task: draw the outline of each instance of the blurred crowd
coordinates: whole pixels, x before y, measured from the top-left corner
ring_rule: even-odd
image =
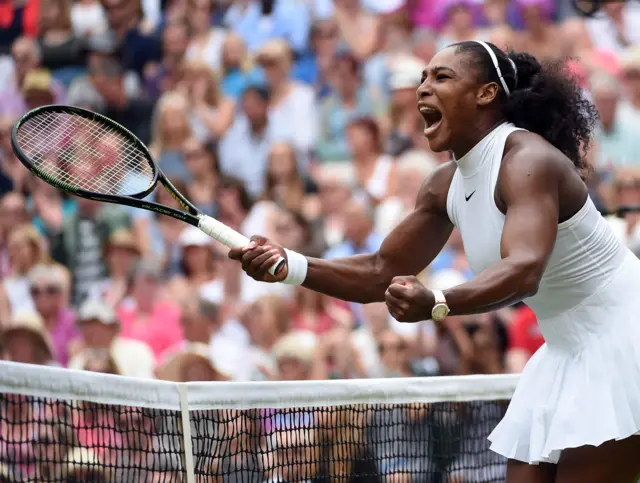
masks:
[[[640,156],[635,145],[640,133],[640,3],[610,3],[593,19],[575,17],[568,2],[541,0],[0,0],[0,355],[7,360],[175,381],[214,380],[250,381],[419,376],[518,372],[543,341],[533,314],[524,304],[480,316],[449,317],[444,323],[400,324],[391,318],[383,302],[364,306],[335,300],[300,287],[259,283],[245,276],[223,247],[184,222],[148,212],[69,197],[30,175],[11,151],[10,136],[13,123],[30,109],[55,102],[98,111],[124,125],[143,140],[173,184],[203,211],[245,234],[262,234],[308,256],[332,258],[372,252],[412,209],[423,180],[449,155],[432,153],[422,134],[423,122],[414,105],[422,68],[437,50],[455,41],[479,39],[562,63],[597,106],[601,119],[589,154],[595,168],[589,180],[593,200],[604,210],[640,202]],[[472,277],[459,234],[454,232],[445,248],[420,276],[426,287],[445,289]],[[624,244],[640,253],[640,222],[634,213],[607,219]],[[162,188],[152,196],[160,204],[179,207]]]

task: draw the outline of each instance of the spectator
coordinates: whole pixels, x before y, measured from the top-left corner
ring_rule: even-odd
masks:
[[[533,355],[544,343],[544,339],[538,326],[535,314],[530,308],[523,304],[522,307],[518,308],[512,318],[508,328],[508,349],[505,356],[506,371],[512,373],[520,373],[524,368],[527,362]]]
[[[37,312],[42,319],[46,330],[51,336],[53,344],[53,356],[58,364],[66,368],[69,358],[70,342],[78,335],[75,323],[75,313],[69,306],[70,277],[67,269],[60,265],[46,265],[40,264],[32,268],[28,273],[29,289]]]
[[[140,0],[101,0],[101,4],[105,10],[110,30],[104,41],[105,48],[114,49],[118,54],[125,72],[131,70],[141,77],[145,65],[150,62],[158,62],[162,59],[161,43],[155,36],[147,34],[140,28],[143,14]]]
[[[51,253],[54,259],[69,268],[73,277],[73,300],[75,304],[81,303],[85,298],[99,290],[99,286],[106,277],[107,269],[103,256],[103,249],[112,233],[121,228],[126,228],[129,223],[126,211],[119,206],[103,204],[86,199],[78,198],[78,209],[73,215],[64,219],[61,227],[47,232],[46,234],[51,244]]]
[[[614,2],[605,4],[600,12],[592,18],[585,20],[584,25],[591,45],[598,50],[610,51],[619,54],[626,48],[631,45],[636,45],[640,43],[640,34],[635,27],[640,19],[640,7],[632,2],[630,3],[619,3]]]
[[[76,37],[89,40],[95,36],[104,36],[105,32],[108,27],[105,12],[102,6],[98,0],[79,0],[71,5],[70,17],[72,29]]]
[[[112,373],[131,377],[152,378],[154,374],[155,362],[154,354],[146,343],[120,336],[120,323],[112,307],[104,302],[96,300],[89,300],[80,307],[77,323],[80,334],[80,344],[81,350],[69,361],[69,368],[80,370],[92,370],[100,364],[106,362],[114,367]]]
[[[105,256],[108,272],[108,276],[100,287],[99,297],[112,307],[117,307],[127,299],[131,294],[132,277],[141,253],[137,241],[131,232],[125,229],[121,229],[114,232],[110,237],[105,249]]]
[[[280,297],[272,295],[267,295],[256,300],[249,306],[241,317],[250,337],[250,346],[246,353],[245,363],[240,378],[244,380],[266,380],[273,379],[276,375],[277,368],[272,353],[274,345],[278,339],[288,331],[290,325],[288,305],[286,300]]]
[[[315,107],[313,90],[308,86],[294,81],[290,79],[293,58],[291,48],[282,40],[271,40],[264,45],[257,54],[257,62],[264,70],[267,83],[271,93],[269,100],[269,120],[274,136],[277,140],[290,143],[296,150],[302,167],[306,167],[318,135],[317,115]]]
[[[629,122],[621,116],[620,107],[624,101],[621,98],[621,87],[618,81],[612,77],[605,74],[599,74],[591,77],[591,87],[594,103],[598,110],[600,122],[600,126],[595,135],[595,141],[598,149],[597,162],[597,167],[602,170],[610,171],[618,167],[637,163],[637,155],[635,147],[635,141],[640,135],[640,122]]]
[[[64,218],[73,216],[77,209],[77,205],[74,198],[66,197],[62,192],[39,178],[33,177],[30,181],[30,204],[33,215],[33,224],[44,237],[48,233],[53,233],[59,231],[62,227]]]
[[[424,182],[437,166],[435,160],[425,153],[418,151],[409,151],[398,159],[396,171],[397,177],[394,192],[376,208],[375,225],[375,231],[381,235],[387,235],[408,215],[414,210],[418,194]]]
[[[68,86],[73,78],[82,72],[86,59],[86,54],[84,41],[76,36],[72,26],[71,15],[72,2],[68,0],[52,0],[41,3],[40,11],[38,44],[42,55],[42,66],[50,70],[55,78],[64,85]]]
[[[217,155],[214,147],[210,144],[204,144],[195,138],[190,138],[185,143],[183,147],[183,151],[186,167],[192,180],[187,189],[186,194],[187,198],[200,210],[204,213],[210,216],[215,216],[217,211],[216,198],[216,194],[219,182],[219,169]]]
[[[184,335],[184,341],[175,346],[170,348],[160,357],[164,363],[177,353],[187,351],[193,346],[198,344],[208,346],[209,356],[216,366],[231,378],[236,379],[242,376],[241,370],[249,338],[247,331],[242,325],[235,321],[222,319],[219,305],[215,302],[199,297],[185,303],[182,308],[181,323]]]
[[[147,343],[157,360],[164,351],[183,340],[183,334],[179,322],[180,310],[177,305],[163,300],[161,288],[161,272],[158,264],[147,261],[139,263],[135,274],[130,304],[122,305],[118,311],[118,317],[121,323],[121,336]]]
[[[386,104],[380,94],[362,82],[360,64],[353,55],[345,53],[337,57],[333,63],[330,76],[333,85],[334,91],[322,101],[320,117],[321,133],[316,152],[319,161],[323,162],[334,161],[343,161],[349,158],[350,151],[345,130],[350,121],[356,118],[368,116],[383,121],[386,113]]]
[[[193,136],[189,112],[190,102],[183,94],[177,91],[169,91],[160,98],[156,105],[153,118],[150,150],[166,176],[178,178],[184,181],[189,180],[189,174],[185,166],[182,148],[187,140]]]
[[[362,118],[351,121],[347,128],[347,137],[352,157],[354,176],[357,184],[366,196],[376,205],[387,197],[394,183],[394,166],[392,158],[388,155],[383,154],[383,145],[382,134],[378,125],[372,118]]]
[[[613,184],[612,208],[615,209],[625,206],[636,206],[640,205],[640,167],[635,167],[631,168],[623,168],[617,171]],[[607,217],[607,220],[620,240],[632,250],[640,249],[640,215],[636,212],[627,213],[621,218],[614,216]]]
[[[182,79],[178,86],[190,103],[190,124],[193,135],[201,142],[214,141],[221,137],[230,126],[233,118],[233,102],[222,95],[219,89],[217,75],[204,63],[189,62],[183,66]]]
[[[409,377],[413,375],[411,368],[409,353],[409,343],[399,334],[389,328],[380,334],[378,341],[380,358],[383,368],[383,377]]]
[[[332,247],[343,240],[345,228],[343,208],[348,202],[351,196],[351,190],[353,185],[351,167],[347,164],[324,166],[318,176],[319,217],[315,219],[313,224],[314,238],[319,240],[318,244],[321,248],[325,246]]]
[[[54,103],[55,95],[53,89],[53,78],[48,70],[40,69],[34,69],[26,74],[22,87],[22,94],[26,109],[30,110]]]
[[[241,97],[242,94],[250,85],[259,83],[260,78],[260,74],[255,68],[252,61],[249,57],[244,40],[238,35],[230,32],[225,39],[222,52],[221,81],[220,86],[223,94],[235,100]]]
[[[310,49],[303,54],[298,56],[293,71],[293,77],[300,82],[304,82],[312,86],[318,98],[323,98],[330,90],[330,80],[334,63],[334,59],[338,46],[339,40],[337,23],[332,19],[328,18],[326,19],[317,19],[312,27],[310,41]]]
[[[155,213],[143,213],[147,216],[138,216],[134,221],[134,230],[143,257],[158,260],[167,275],[172,275],[180,270],[178,239],[186,225],[181,220]],[[180,210],[180,205],[167,190],[162,189],[157,191],[157,203]],[[183,180],[169,177],[169,181],[180,193],[187,193],[187,187]]]
[[[149,140],[149,132],[147,120],[151,112],[151,105],[144,97],[139,79],[135,73],[124,71],[116,56],[95,52],[89,56],[88,62],[89,70],[88,74],[76,78],[69,87],[68,99],[71,104],[78,105],[103,114],[122,124],[133,132],[145,142]]]
[[[289,333],[281,337],[275,344],[272,350],[277,366],[277,373],[274,379],[288,381],[312,379],[313,374],[313,355],[317,345],[316,336],[311,332],[301,330],[297,330]]]
[[[144,75],[145,87],[149,98],[155,101],[163,94],[168,91],[175,89],[182,75],[182,67],[189,39],[188,25],[181,21],[174,21],[166,25],[162,37],[162,58],[159,63],[148,63],[145,68]]]
[[[241,109],[229,130],[221,139],[219,145],[219,158],[221,172],[225,175],[234,177],[242,182],[253,199],[257,199],[263,193],[268,155],[274,138],[273,131],[268,115],[268,107],[270,96],[267,90],[257,87],[249,87],[243,92],[240,104]]]
[[[14,42],[11,49],[11,55],[15,67],[13,77],[4,87],[0,92],[0,117],[17,118],[27,112],[28,108],[24,95],[24,83],[28,72],[38,67],[41,62],[41,54],[37,44],[33,39],[25,37],[21,37]],[[63,86],[53,78],[49,86],[53,95],[53,101],[58,104],[63,104],[65,100],[65,94]]]
[[[25,312],[14,315],[9,322],[0,326],[0,349],[2,352],[2,359],[17,362],[30,364],[49,365],[54,364],[53,352],[54,352],[53,344],[49,335],[40,316],[33,312]]]
[[[310,18],[307,5],[303,2],[292,2],[284,0],[277,0],[266,3],[253,0],[241,0],[232,3],[224,17],[224,24],[232,31],[240,35],[244,40],[250,52],[254,53],[271,40],[280,38],[290,45],[295,52],[303,52],[307,45],[310,26]]]
[[[178,353],[172,356],[163,364],[157,370],[158,379],[176,382],[224,381],[228,380],[228,376],[221,370],[217,367],[211,359],[208,346],[203,344],[194,343],[189,346],[187,350]]]
[[[0,197],[14,190],[18,192],[24,192],[29,175],[12,151],[10,139],[13,122],[7,118],[0,118]]]
[[[477,29],[474,23],[474,9],[476,6],[471,0],[446,0],[438,3],[437,21],[440,25],[441,33],[437,47],[438,51],[450,44],[468,40],[482,40],[489,41],[489,37],[488,32],[483,32]]]
[[[341,39],[348,47],[351,52],[361,61],[373,54],[379,46],[381,31],[381,22],[378,16],[365,10],[364,6],[357,0],[340,0],[334,3],[335,11],[335,19],[337,23]]]
[[[186,59],[193,63],[203,63],[208,66],[211,71],[220,71],[222,64],[222,53],[226,35],[226,31],[221,28],[212,26],[212,21],[215,13],[216,3],[214,0],[187,0],[186,17],[190,33],[190,38],[186,53]]]
[[[34,311],[35,307],[29,289],[28,274],[33,267],[45,261],[46,251],[43,239],[32,226],[25,224],[14,228],[8,235],[6,243],[8,261],[10,269],[0,286],[0,320],[4,321],[9,320],[11,314],[23,311]]]
[[[11,192],[4,195],[0,200],[0,274],[4,277],[8,276],[11,272],[11,265],[8,258],[7,242],[10,233],[15,227],[28,223],[28,214],[26,209],[24,196],[15,192]]]
[[[422,146],[424,137],[422,133],[424,121],[415,107],[415,92],[421,81],[420,76],[425,64],[419,59],[408,57],[397,61],[392,65],[390,83],[391,90],[390,111],[390,119],[391,123],[389,136],[387,141],[386,152],[393,156],[398,156],[407,151]]]
[[[186,226],[178,238],[178,243],[181,253],[180,259],[181,271],[171,279],[167,288],[172,300],[179,304],[184,304],[196,294],[201,297],[216,303],[221,303],[224,295],[224,285],[217,272],[217,266],[220,255],[214,246],[214,240],[199,229],[192,226]]]
[[[267,162],[266,183],[264,198],[273,201],[284,208],[299,212],[305,212],[305,194],[313,188],[302,178],[300,172],[301,170],[297,161],[295,152],[291,145],[281,143],[276,143],[272,145]]]

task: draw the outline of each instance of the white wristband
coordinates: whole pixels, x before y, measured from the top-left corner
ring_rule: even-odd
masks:
[[[305,256],[301,255],[301,254],[291,250],[285,249],[287,255],[288,273],[286,278],[281,282],[290,285],[301,285],[304,281],[307,275],[308,261]]]

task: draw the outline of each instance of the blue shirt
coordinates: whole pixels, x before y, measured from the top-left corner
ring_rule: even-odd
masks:
[[[364,254],[373,253],[379,250],[383,241],[383,237],[375,233],[371,233],[367,238],[361,247],[356,247],[351,241],[347,240],[330,249],[325,253],[324,258],[327,259],[341,258],[348,257],[360,254]]]
[[[272,13],[269,17],[263,16],[259,2],[252,1],[244,11],[236,4],[232,4],[224,17],[224,24],[243,38],[250,52],[254,52],[269,40],[279,38],[286,40],[293,50],[297,52],[303,52],[307,46],[311,21],[309,11],[302,0],[276,0]]]

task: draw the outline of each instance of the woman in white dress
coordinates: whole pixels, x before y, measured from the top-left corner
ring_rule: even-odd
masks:
[[[245,248],[231,250],[230,257],[241,261],[244,270],[255,279],[296,284],[339,298],[362,303],[385,301],[396,321],[444,320],[448,314],[461,315],[492,311],[523,300],[534,310],[546,342],[526,365],[506,415],[490,436],[491,449],[508,458],[507,483],[588,483],[633,482],[640,469],[640,401],[640,262],[617,238],[592,202],[582,175],[588,167],[584,156],[596,118],[595,109],[582,95],[578,86],[565,76],[561,64],[541,64],[529,54],[503,52],[493,45],[474,40],[451,45],[434,56],[425,70],[417,92],[418,106],[426,125],[424,132],[434,152],[451,151],[455,159],[439,167],[426,181],[417,199],[416,208],[386,239],[377,253],[334,260],[307,258],[256,235]],[[455,226],[459,229],[469,263],[476,275],[474,279],[443,291],[429,290],[415,278],[441,250]],[[281,256],[287,257],[287,266],[273,277],[267,270]]]

